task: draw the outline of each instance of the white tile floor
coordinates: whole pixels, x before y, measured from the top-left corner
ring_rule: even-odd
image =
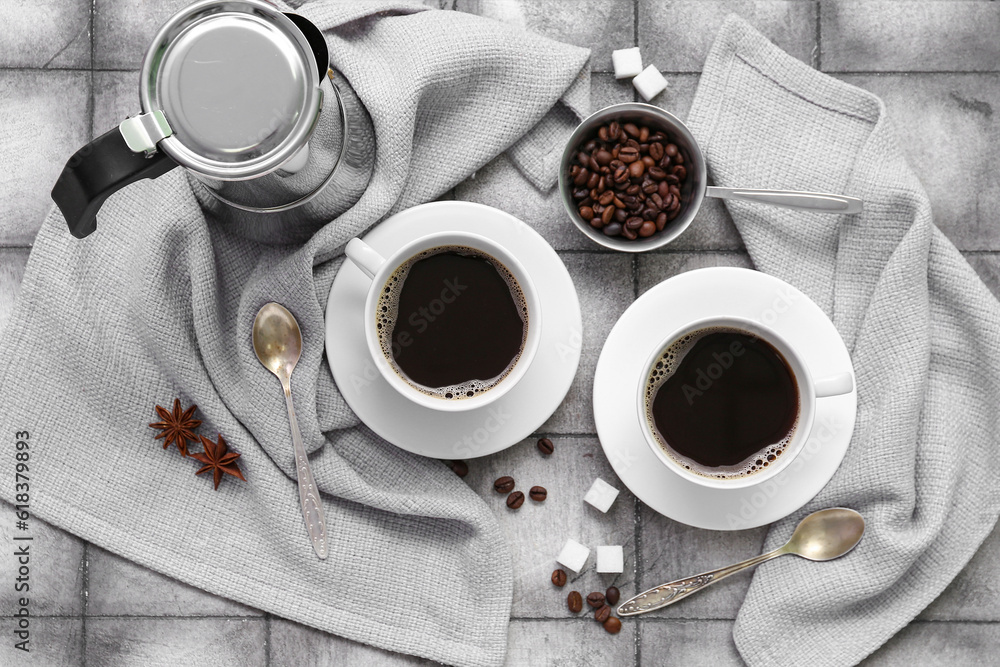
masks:
[[[570,531],[589,544],[624,544],[626,565],[623,575],[597,575],[591,565],[572,581],[584,593],[614,582],[627,592],[758,552],[765,530],[718,534],[685,527],[652,512],[625,491],[607,516],[576,501],[596,475],[621,486],[599,450],[591,414],[590,385],[598,353],[611,324],[639,293],[677,273],[708,265],[750,265],[731,220],[722,204],[705,205],[693,227],[668,250],[632,258],[598,250],[566,223],[556,196],[540,194],[501,156],[457,188],[454,196],[503,208],[535,226],[560,252],[578,287],[586,316],[582,369],[566,401],[543,428],[558,448],[550,460],[541,459],[530,440],[494,456],[471,462],[467,482],[493,505],[510,539],[517,569],[508,665],[740,665],[730,631],[750,578],[736,576],[682,605],[631,623],[613,638],[589,620],[567,618],[563,596],[547,583],[557,545],[549,536]],[[687,114],[707,47],[726,12],[737,11],[796,57],[883,97],[908,158],[930,194],[936,220],[996,294],[1000,295],[1000,124],[1000,3],[986,1],[704,0],[432,0],[429,4],[477,11],[519,22],[529,29],[594,49],[593,108],[634,98],[628,81],[616,82],[610,71],[610,50],[637,44],[664,72],[671,87],[654,102],[683,117]],[[412,665],[426,662],[349,642],[195,590],[36,521],[36,567],[34,654],[14,653],[9,641],[0,642],[0,664],[45,666],[112,665]],[[0,330],[6,324],[18,293],[33,238],[49,205],[48,192],[61,166],[75,149],[135,111],[136,73],[144,46],[159,23],[188,0],[153,3],[137,0],[56,0],[28,3],[0,0],[0,204]],[[994,533],[951,587],[915,621],[869,660],[871,665],[990,665],[1000,644],[1000,589],[995,582],[1000,559],[1000,534]],[[510,514],[490,484],[501,473],[550,489],[544,508],[529,503],[516,515]],[[13,599],[7,592],[0,595],[0,636],[11,636]],[[12,512],[0,508],[0,538],[10,545]],[[8,580],[13,559],[0,559],[0,580]]]

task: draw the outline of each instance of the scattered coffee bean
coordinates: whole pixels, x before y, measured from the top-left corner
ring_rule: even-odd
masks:
[[[537,441],[537,447],[540,452],[545,455],[551,455],[554,451],[554,446],[552,442],[549,438],[542,438]]]
[[[542,502],[546,500],[547,495],[547,491],[544,487],[540,486],[533,486],[529,491],[529,495],[532,500],[538,502]]]
[[[611,634],[617,634],[621,629],[621,621],[616,617],[612,616],[603,622],[603,626],[606,631]]]
[[[515,486],[515,480],[509,476],[503,476],[494,481],[494,488],[497,493],[505,494],[511,492]]]
[[[593,608],[598,608],[605,604],[605,597],[603,593],[597,592],[593,592],[587,595],[587,604]]]
[[[615,122],[602,126],[579,145],[568,175],[574,184],[572,195],[581,219],[608,236],[632,240],[650,237],[664,230],[668,223],[678,216],[690,197],[690,187],[683,149],[670,141],[666,133],[647,126],[631,122],[620,125]]]
[[[608,605],[604,604],[598,608],[595,612],[594,617],[596,621],[603,624],[610,618],[611,614],[611,609]]]
[[[558,587],[563,587],[567,582],[567,576],[566,572],[562,569],[557,569],[553,571],[551,576],[551,580],[554,585]]]
[[[612,586],[606,590],[605,595],[606,602],[610,605],[615,605],[619,602],[620,598],[620,591],[616,587]]]
[[[460,477],[464,477],[468,474],[469,470],[467,463],[463,461],[460,460],[456,461],[452,461],[449,465],[453,472]]]
[[[507,498],[506,503],[508,508],[516,510],[523,505],[525,497],[522,491],[513,491]]]
[[[581,594],[577,591],[572,591],[568,594],[567,601],[569,610],[573,613],[577,613],[581,611],[583,607],[583,600]]]

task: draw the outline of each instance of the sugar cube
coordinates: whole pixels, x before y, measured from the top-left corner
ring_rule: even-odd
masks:
[[[624,564],[623,547],[618,545],[614,546],[596,546],[596,571],[599,573],[622,573]]]
[[[557,557],[559,563],[576,572],[580,572],[583,568],[589,556],[590,549],[572,539],[568,539]]]
[[[646,68],[632,80],[633,85],[647,102],[667,88],[667,82],[654,65],[651,65]]]
[[[637,76],[642,70],[642,61],[639,47],[620,49],[612,52],[612,58],[615,76],[616,79],[622,79]]]
[[[600,478],[596,478],[592,485],[584,497],[585,502],[591,505],[603,513],[606,513],[610,508],[619,494],[619,490],[609,484]]]

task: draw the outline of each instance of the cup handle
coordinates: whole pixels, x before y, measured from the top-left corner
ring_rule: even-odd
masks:
[[[345,247],[345,255],[372,280],[381,267],[387,261],[381,255],[370,246],[362,241],[358,238],[354,238],[349,241]]]
[[[849,372],[843,373],[821,379],[814,382],[815,392],[815,397],[820,398],[841,395],[849,393],[854,389],[854,383],[853,374]]]

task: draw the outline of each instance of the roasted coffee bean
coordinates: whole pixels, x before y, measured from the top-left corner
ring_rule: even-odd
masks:
[[[547,491],[544,487],[540,486],[533,486],[529,491],[529,497],[534,501],[538,502],[542,502],[546,500],[547,496]]]
[[[565,571],[561,568],[553,571],[551,576],[551,580],[554,585],[558,587],[563,587],[567,582],[567,575]]]
[[[680,191],[679,186],[675,184],[670,184],[669,189],[670,193],[674,195],[675,197],[679,199],[680,197]]]
[[[666,200],[670,193],[669,190],[669,184],[665,181],[661,181],[658,186],[657,193],[660,195],[661,199]]]
[[[525,497],[522,491],[512,491],[507,498],[506,503],[508,508],[516,510],[524,504]]]
[[[677,156],[679,152],[678,148],[675,144],[671,143],[665,146],[664,149],[665,154],[670,157],[673,158]]]
[[[453,472],[460,477],[464,477],[468,474],[469,470],[467,463],[460,460],[450,462],[450,466]]]
[[[627,164],[635,163],[639,158],[639,152],[637,148],[629,147],[623,147],[618,154],[618,159]]]
[[[588,191],[588,197],[592,199],[593,200],[599,200],[600,196],[600,194],[597,189],[596,186]]]
[[[652,207],[658,211],[662,210],[663,206],[663,200],[657,192],[653,192],[646,200],[650,202]]]
[[[619,167],[624,166],[624,163],[616,158],[611,161],[608,166],[613,171],[618,169]]]
[[[537,441],[537,447],[540,452],[545,455],[551,455],[554,450],[554,446],[552,442],[549,438],[542,438]]]
[[[664,148],[662,144],[658,142],[654,142],[649,144],[648,155],[652,158],[658,162],[663,158],[664,154]]]
[[[621,235],[623,230],[623,225],[618,222],[612,222],[603,228],[602,231],[606,236],[612,237]]]
[[[619,123],[612,121],[608,127],[609,139],[613,141],[619,140],[621,135],[621,127]]]
[[[497,493],[504,494],[510,493],[515,488],[515,481],[513,477],[509,476],[502,476],[494,481],[494,488]]]
[[[637,232],[627,227],[623,227],[622,231],[622,235],[629,240],[634,240],[638,237]]]
[[[648,127],[643,126],[639,128],[639,133],[638,140],[643,143],[648,141],[650,135],[650,131]]]
[[[661,143],[665,142],[667,137],[661,132],[656,131],[650,134],[648,141],[652,143],[653,142]]]
[[[648,169],[656,165],[656,161],[647,155],[644,155],[641,159],[642,163],[644,164],[646,169]]]
[[[634,148],[638,151],[640,144],[634,139],[629,138],[624,144],[624,147],[630,147]]]
[[[600,174],[596,172],[592,172],[586,184],[586,187],[592,190],[595,190],[600,180]]]
[[[647,207],[642,210],[642,218],[647,221],[654,220],[658,214],[658,211],[651,207]]]
[[[624,183],[627,188],[627,184],[626,182],[629,177],[629,170],[626,166],[621,166],[614,171],[613,180],[617,183]]]
[[[656,233],[658,231],[655,222],[648,220],[643,223],[643,224],[638,231],[639,236],[644,238],[649,237]]]
[[[602,222],[606,225],[612,221],[614,213],[616,209],[614,206],[607,206],[604,210],[602,214]]]
[[[612,160],[612,156],[610,152],[602,148],[594,153],[593,157],[599,165],[604,166],[609,164]]]
[[[601,126],[598,131],[598,138],[602,141],[606,142],[610,139],[607,126]]]
[[[668,173],[660,167],[656,166],[651,166],[648,170],[649,177],[655,181],[661,181],[665,179]]]
[[[588,189],[584,188],[577,188],[572,191],[573,197],[578,200],[588,197],[589,193]]]
[[[603,624],[604,629],[611,634],[617,634],[621,629],[622,625],[620,620],[616,617],[611,616]]]
[[[598,143],[596,139],[592,139],[583,145],[583,150],[588,153],[592,153],[594,151],[598,148]]]
[[[657,231],[661,231],[664,229],[667,222],[667,217],[668,217],[666,213],[661,212],[657,217],[655,222]]]
[[[685,158],[683,153],[679,152],[678,155],[673,157],[673,162],[676,164],[682,164],[685,162]]]
[[[624,223],[628,216],[628,212],[622,208],[616,208],[614,216],[614,222]]]
[[[634,216],[627,219],[625,227],[632,230],[636,230],[641,227],[644,222],[642,218],[638,216]]]
[[[600,229],[605,226],[602,217],[596,215],[590,222],[590,226],[596,229]]]
[[[573,613],[579,613],[583,607],[583,600],[581,594],[577,591],[572,591],[568,594],[567,603],[569,610]]]
[[[631,123],[627,123],[622,126],[627,135],[633,138],[638,138],[640,135],[640,129],[635,124]]]
[[[632,184],[627,188],[626,193],[629,195],[634,196],[638,195],[641,190],[640,185]]]
[[[641,161],[637,160],[629,165],[629,173],[630,177],[636,179],[641,178],[645,171],[645,164]]]
[[[613,160],[617,160],[618,156],[621,146],[617,144],[612,148],[612,154]]]
[[[686,178],[687,172],[686,168],[682,165],[676,165],[672,171],[673,175],[677,177],[681,182]]]
[[[615,605],[619,602],[620,598],[620,591],[616,587],[612,586],[606,590],[605,594],[606,602],[610,605]]]
[[[597,187],[598,193],[603,193],[606,189],[607,185],[607,181],[606,176],[602,175],[599,180]]]
[[[595,620],[599,623],[605,623],[611,616],[611,607],[605,604],[596,609],[594,616]]]
[[[575,186],[584,186],[587,182],[591,173],[585,168],[581,168],[573,180]]]
[[[593,592],[587,595],[587,601],[588,605],[595,609],[600,607],[605,604],[605,597],[603,593],[599,592]]]
[[[642,187],[642,191],[648,195],[654,193],[658,191],[658,185],[653,181],[644,181]]]
[[[615,198],[614,192],[610,191],[606,191],[600,196],[598,201],[602,205],[607,205],[611,203]]]

